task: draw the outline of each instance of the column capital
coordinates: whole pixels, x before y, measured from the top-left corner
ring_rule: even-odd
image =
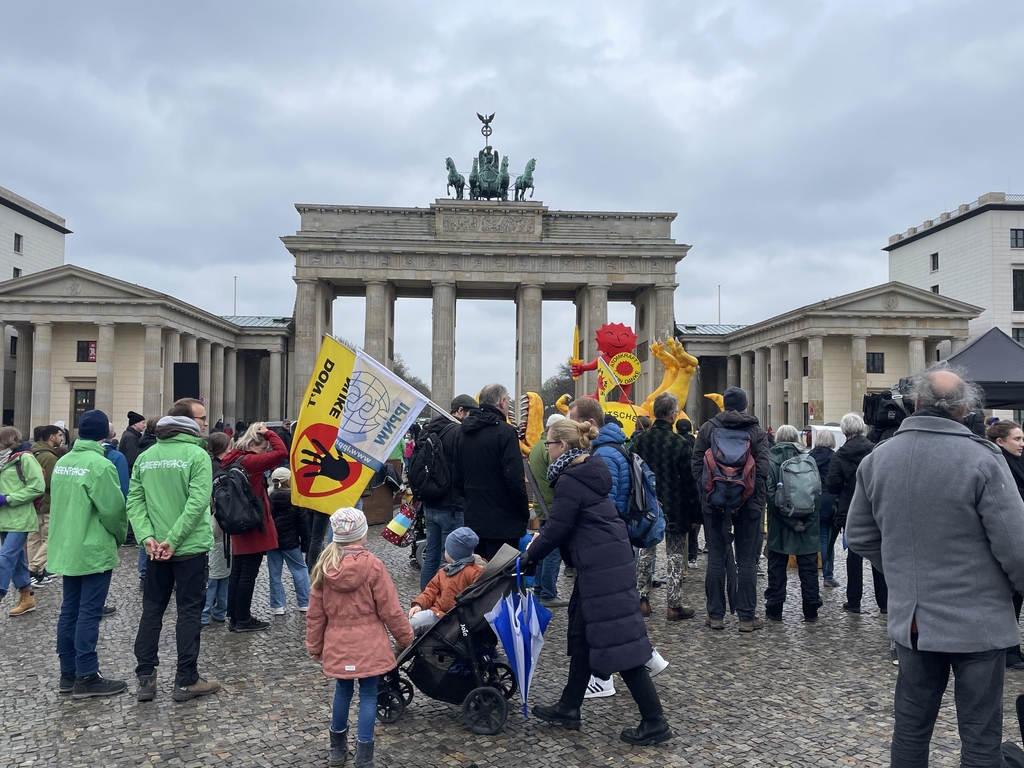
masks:
[[[35,328],[52,326],[54,322],[47,320],[42,321],[33,321],[29,324]]]
[[[114,321],[110,320],[103,320],[95,322],[97,326],[111,326],[115,325]]]
[[[380,285],[387,286],[389,281],[385,279],[375,278],[364,278],[363,281],[364,285]]]
[[[456,287],[456,284],[454,280],[432,280],[431,283],[432,287]],[[363,281],[366,282],[378,282],[376,281]]]
[[[300,284],[316,284],[321,282],[319,278],[293,277],[293,282]]]
[[[656,291],[670,291],[674,292],[678,287],[678,283],[674,283],[670,284],[657,284],[653,286]]]

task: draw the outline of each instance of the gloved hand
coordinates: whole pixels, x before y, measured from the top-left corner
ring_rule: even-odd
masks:
[[[537,563],[531,560],[528,553],[523,553],[520,558],[520,568],[523,575],[529,577],[535,576],[537,568]]]
[[[0,506],[2,506],[7,505],[8,501],[6,495],[0,494]]]

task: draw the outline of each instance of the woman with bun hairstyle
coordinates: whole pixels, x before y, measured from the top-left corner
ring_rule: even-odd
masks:
[[[539,562],[558,547],[565,562],[578,571],[568,608],[568,633],[569,677],[558,702],[551,706],[535,706],[532,713],[544,720],[577,731],[581,724],[580,709],[592,674],[605,679],[618,671],[639,708],[642,720],[638,727],[623,729],[620,739],[634,745],[651,745],[669,740],[673,734],[663,714],[661,703],[645,664],[653,655],[639,607],[633,552],[625,525],[609,495],[612,480],[606,462],[590,456],[589,447],[599,431],[594,425],[565,419],[552,425],[544,442],[551,460],[547,476],[554,489],[554,499],[548,511],[547,523],[527,549],[528,562]]]
[[[1024,429],[1014,421],[1000,420],[989,425],[986,431],[986,437],[997,445],[1010,470],[1022,499],[1024,498]],[[1006,668],[1024,671],[1024,657],[1021,652],[1021,645],[1007,649]],[[1014,589],[1012,598],[1017,619],[1019,624],[1022,605],[1024,605],[1024,597]]]

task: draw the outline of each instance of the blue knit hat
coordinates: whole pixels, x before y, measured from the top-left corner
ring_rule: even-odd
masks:
[[[100,441],[105,440],[109,437],[110,424],[106,414],[98,410],[91,410],[84,413],[80,419],[78,429],[78,436],[83,439],[95,441]]]
[[[473,530],[467,527],[460,527],[451,532],[446,539],[445,548],[447,554],[455,561],[464,559],[472,555],[479,542],[479,538]]]

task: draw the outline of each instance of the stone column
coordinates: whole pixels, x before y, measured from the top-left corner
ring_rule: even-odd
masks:
[[[235,394],[236,412],[235,419],[245,421],[252,416],[246,407],[247,393],[247,382],[246,355],[243,353],[236,355],[236,387]],[[258,386],[260,382],[256,381],[254,386]]]
[[[182,362],[187,362],[194,363],[198,362],[198,340],[196,336],[189,334],[183,334],[183,349]]]
[[[749,352],[745,352],[740,355],[740,386],[747,395],[748,404],[746,412],[753,413],[754,393],[754,354]]]
[[[281,410],[282,402],[282,352],[271,349],[269,361],[268,404],[268,421],[276,421],[282,418]]]
[[[21,433],[24,439],[31,439],[31,428],[42,425],[31,425],[33,365],[33,330],[31,325],[17,325],[18,337],[17,362],[15,382],[15,426]]]
[[[51,364],[52,324],[48,322],[34,323],[33,340],[33,360],[32,371],[30,428],[37,426],[50,424],[51,390]],[[69,432],[71,427],[69,423]]]
[[[162,413],[166,414],[169,410],[174,401],[174,364],[181,361],[181,335],[179,331],[170,330],[166,333],[164,349],[164,383],[163,406]],[[145,414],[148,418],[159,414]]]
[[[686,403],[680,404],[696,431],[703,422],[702,418],[703,410],[703,393],[706,389],[704,379],[707,369],[707,365],[698,365],[695,373],[691,380],[687,395]]]
[[[98,324],[96,359],[96,386],[94,402],[95,408],[106,414],[113,421],[114,396],[114,370],[115,326],[111,321]]]
[[[236,419],[237,375],[236,349],[227,347],[224,352],[224,365],[223,388],[224,406],[223,406],[225,426],[230,426],[233,430]]]
[[[197,341],[197,355],[199,367],[199,379],[200,395],[207,407],[210,399],[211,381],[211,342],[205,338]]]
[[[162,326],[154,324],[145,324],[145,346],[143,390],[143,413],[147,418],[160,414],[161,406],[161,383],[162,373],[160,367],[160,359],[162,335]]]
[[[773,430],[777,430],[785,421],[784,368],[781,344],[770,345],[771,377],[768,384],[769,388],[768,399],[770,413],[769,418]]]
[[[297,289],[295,308],[295,357],[294,364],[295,380],[293,390],[293,411],[297,414],[310,379],[313,374],[321,342],[321,335],[318,328],[319,307],[318,296],[318,281],[314,279],[300,279],[295,279]],[[235,407],[236,397],[235,388],[229,384],[237,379],[234,370],[235,355],[234,350],[229,350],[229,359],[225,362],[228,380],[226,384],[226,411],[231,413],[233,421],[238,418]]]
[[[951,355],[957,353],[963,349],[967,345],[968,339],[966,338],[951,338]]]
[[[740,386],[740,360],[738,355],[728,355],[726,363],[726,388]]]
[[[365,281],[366,292],[365,309],[365,328],[364,351],[383,365],[388,366],[388,350],[387,346],[389,326],[387,314],[388,282],[379,280]]]
[[[812,424],[825,424],[824,403],[824,377],[823,354],[823,337],[819,336],[808,337],[808,376],[807,397],[809,420]]]
[[[789,407],[789,422],[800,430],[804,427],[803,392],[803,383],[802,344],[798,342],[789,342],[788,347],[789,391],[788,397]]]
[[[454,282],[435,282],[433,286],[432,309],[431,391],[434,402],[446,407],[454,397],[456,306],[456,288]]]
[[[914,375],[923,371],[927,366],[925,358],[925,342],[923,338],[911,338],[909,342],[909,374]]]
[[[517,331],[517,361],[516,394],[517,398],[527,392],[540,392],[542,385],[541,354],[542,340],[542,287],[538,284],[522,284],[517,291],[518,326]]]
[[[581,337],[585,338],[584,345],[584,363],[595,359],[600,354],[597,349],[596,336],[597,329],[607,322],[607,305],[608,283],[594,283],[586,286],[586,314],[583,325],[580,329]],[[597,372],[586,372],[582,377],[584,393],[592,393],[596,391],[597,385]]]
[[[213,343],[211,349],[211,372],[210,397],[207,406],[207,413],[210,425],[215,425],[218,419],[224,418],[224,385],[225,371],[224,346],[219,343]]]
[[[753,412],[763,429],[768,427],[768,394],[767,371],[767,348],[757,348],[754,353],[754,393],[751,399],[753,404]]]
[[[851,340],[851,412],[861,413],[863,406],[863,398],[867,390],[866,351],[866,336],[854,335]]]
[[[0,321],[0,417],[2,417],[5,397],[5,381],[6,361],[9,344],[7,334],[8,325]]]

